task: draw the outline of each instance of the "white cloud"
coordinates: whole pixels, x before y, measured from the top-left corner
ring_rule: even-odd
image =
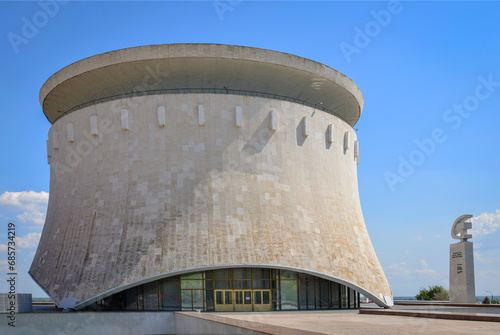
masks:
[[[414,240],[418,242],[422,242],[423,241],[423,237],[421,236],[417,236]]]
[[[483,235],[487,235],[493,233],[500,228],[500,210],[496,210],[495,213],[483,213],[480,215],[471,219],[472,223],[472,228],[471,232],[473,236]]]
[[[23,213],[16,216],[17,219],[22,222],[27,222],[31,221],[37,224],[43,225],[45,221],[45,219],[46,213],[40,211],[37,211],[33,212],[23,212]]]
[[[418,260],[423,267],[423,269],[410,269],[406,268],[407,264],[403,262],[398,263],[394,263],[391,265],[383,268],[386,274],[390,277],[394,277],[401,276],[413,278],[413,274],[429,276],[434,278],[442,275],[434,270],[428,268],[428,263],[423,259]]]
[[[411,273],[411,271],[409,269],[405,268],[406,264],[407,263],[402,262],[400,263],[393,263],[392,265],[385,267],[384,266],[384,271],[390,274],[391,275],[410,275]]]
[[[32,209],[32,207],[38,204],[46,205],[48,202],[49,194],[43,191],[39,192],[31,191],[24,191],[20,192],[5,192],[0,195],[0,205],[6,205],[16,207],[26,210]]]
[[[33,233],[29,233],[25,236],[16,238],[16,245],[20,248],[27,249],[36,248],[40,239],[41,233],[31,232]]]
[[[435,276],[439,274],[435,271],[431,269],[425,269],[419,270],[421,269],[417,269],[413,271],[416,273],[418,273],[422,274]]]
[[[31,191],[24,191],[20,192],[5,192],[0,195],[0,205],[23,211],[23,213],[16,215],[17,219],[22,222],[33,222],[40,225],[44,224],[47,206],[49,197],[49,193],[43,191],[39,192]]]
[[[29,249],[36,248],[40,239],[41,235],[41,233],[33,232],[29,233],[22,237],[16,237],[14,241],[15,241],[16,245],[15,248],[18,249]],[[9,248],[7,248],[7,244],[0,244],[0,251],[5,251]]]
[[[2,269],[4,273],[6,273],[10,272],[8,266],[8,260],[0,260],[0,269]]]
[[[500,254],[500,249],[491,249],[487,250],[474,250],[474,259],[476,264],[482,264],[491,266],[493,264],[500,264],[498,257],[499,252]]]

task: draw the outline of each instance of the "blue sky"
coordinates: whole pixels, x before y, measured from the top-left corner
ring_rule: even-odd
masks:
[[[158,1],[151,2],[47,1],[0,1],[0,36],[2,119],[0,181],[0,292],[5,292],[7,223],[13,221],[17,225],[18,247],[18,292],[31,292],[35,296],[46,296],[27,275],[43,225],[49,190],[49,169],[46,158],[46,140],[50,125],[43,114],[38,101],[39,90],[48,77],[65,66],[86,57],[117,49],[142,45],[193,42],[233,44],[264,48],[290,53],[321,62],[346,74],[360,87],[365,99],[365,107],[357,125],[361,156],[358,170],[359,188],[365,221],[374,247],[396,296],[417,294],[419,287],[436,284],[448,287],[449,259],[450,230],[454,220],[462,214],[474,214],[476,295],[484,295],[489,290],[500,297],[500,131],[500,3],[490,2],[311,2],[220,1],[186,2]]]

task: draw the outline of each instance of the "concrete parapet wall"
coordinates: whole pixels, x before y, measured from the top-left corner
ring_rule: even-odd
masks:
[[[143,312],[139,313],[121,312],[108,312],[104,313],[88,312],[73,312],[71,313],[24,313],[16,315],[16,327],[9,327],[6,322],[0,322],[0,334],[5,335],[87,335],[89,334],[98,335],[104,334],[109,335],[149,335],[160,334],[165,335],[176,334],[175,321],[175,316],[173,312]]]

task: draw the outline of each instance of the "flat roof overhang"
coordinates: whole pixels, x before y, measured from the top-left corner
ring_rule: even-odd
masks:
[[[363,106],[363,97],[360,90],[352,80],[340,72],[320,63],[290,54],[269,50],[240,46],[213,44],[169,44],[136,47],[113,51],[86,58],[67,66],[50,77],[40,89],[40,104],[49,122],[53,123],[59,118],[86,105],[99,102],[104,100],[151,93],[181,93],[200,89],[200,93],[205,93],[212,88],[215,92],[232,92],[239,91],[287,98],[310,105],[339,117],[352,126],[359,120]]]

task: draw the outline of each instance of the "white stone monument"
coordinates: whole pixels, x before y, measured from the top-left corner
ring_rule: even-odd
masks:
[[[453,239],[459,239],[461,242],[450,245],[450,282],[449,289],[450,303],[476,303],[475,289],[474,268],[473,243],[468,241],[473,235],[467,234],[467,230],[472,228],[472,223],[466,220],[472,219],[472,215],[463,215],[456,219],[451,230],[451,235]]]

